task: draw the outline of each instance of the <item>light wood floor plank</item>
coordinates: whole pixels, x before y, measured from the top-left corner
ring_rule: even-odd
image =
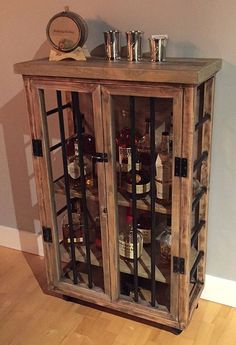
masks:
[[[207,301],[201,300],[198,308],[195,312],[192,321],[187,329],[178,336],[164,330],[155,327],[82,305],[64,301],[60,296],[54,296],[47,293],[44,271],[43,259],[37,256],[1,247],[0,249],[0,345],[130,345],[236,345],[236,309]]]

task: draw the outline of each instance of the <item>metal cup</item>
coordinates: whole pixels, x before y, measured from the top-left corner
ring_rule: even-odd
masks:
[[[142,41],[142,36],[143,32],[134,30],[132,31],[130,31],[126,32],[127,42],[127,57],[128,61],[140,61],[142,57],[142,45],[141,47]]]
[[[168,37],[168,35],[154,35],[149,39],[150,47],[150,55],[151,61],[156,62],[161,62],[166,61],[166,49]]]
[[[120,58],[120,32],[117,30],[110,30],[105,32],[104,31],[105,48],[106,56],[108,60],[119,60]]]

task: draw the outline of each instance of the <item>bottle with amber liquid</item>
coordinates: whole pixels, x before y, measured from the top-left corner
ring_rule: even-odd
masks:
[[[142,137],[138,143],[138,148],[139,158],[142,164],[143,169],[149,172],[151,167],[151,162],[150,143],[150,118],[146,118],[145,120],[146,126],[145,133]]]
[[[156,160],[156,176],[155,180],[156,188],[156,194],[157,202],[165,204],[167,204],[171,203],[172,180],[172,158],[170,154],[169,143],[169,132],[162,132],[162,140],[158,148],[158,152]]]
[[[137,199],[145,198],[149,193],[150,191],[150,177],[148,173],[144,170],[142,168],[141,160],[137,159],[135,167],[135,177],[136,195]],[[131,199],[133,195],[132,190],[132,171],[129,171],[126,176],[126,192]]]
[[[121,174],[122,173],[126,173],[131,170],[131,132],[129,127],[130,127],[128,112],[126,110],[122,110],[121,115],[121,129],[118,134],[116,138],[116,142],[118,154],[118,160]],[[140,135],[136,132],[135,139],[135,144],[139,144],[138,143],[140,139]]]
[[[73,240],[75,245],[82,245],[84,242],[84,232],[83,217],[80,205],[80,200],[77,198],[73,198],[72,200],[71,198],[72,214],[72,225]],[[65,248],[69,248],[71,242],[70,233],[69,227],[68,214],[66,213],[63,218],[62,221],[63,241]]]
[[[134,255],[133,226],[133,216],[127,213],[126,220],[126,226],[120,231],[119,236],[119,253],[122,258],[133,260],[134,259]],[[140,231],[137,230],[137,258],[140,258],[142,254],[143,246],[143,237]]]

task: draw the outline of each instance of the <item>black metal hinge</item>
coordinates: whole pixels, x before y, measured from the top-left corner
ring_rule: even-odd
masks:
[[[180,177],[187,177],[188,167],[188,160],[185,158],[175,157],[175,158],[174,175]]]
[[[43,156],[42,147],[42,140],[38,139],[32,139],[32,145],[33,151],[33,155],[37,157],[41,157]]]
[[[44,242],[51,243],[52,243],[52,237],[51,228],[46,227],[42,227],[43,233],[43,238]]]
[[[173,272],[175,273],[184,274],[185,272],[185,262],[184,258],[180,257],[175,257],[174,255],[173,260]]]
[[[94,154],[92,158],[94,160],[92,161],[99,162],[108,162],[108,158],[107,153],[98,153],[98,152]]]

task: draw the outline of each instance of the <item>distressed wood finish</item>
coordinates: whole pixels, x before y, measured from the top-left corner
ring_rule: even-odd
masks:
[[[27,62],[21,63],[15,65],[15,72],[25,75],[59,77],[64,77],[92,79],[132,81],[168,83],[195,84],[199,84],[214,75],[221,67],[221,59],[178,59],[170,58],[164,63],[151,63],[147,60],[136,64],[134,63],[130,63],[124,60],[112,63],[103,59],[89,59],[84,62],[80,61],[71,61],[49,62],[48,59],[35,60]]]
[[[221,66],[221,59],[169,59],[165,64],[151,63],[146,60],[136,64],[125,61],[109,62],[102,59],[89,59],[85,62],[71,61],[50,62],[45,59],[15,64],[15,72],[22,74],[24,78],[31,133],[32,138],[43,140],[43,157],[33,157],[41,224],[52,229],[53,243],[44,243],[46,269],[49,288],[53,291],[147,320],[180,329],[186,328],[196,307],[204,285],[206,256],[200,261],[197,270],[198,281],[194,284],[190,283],[190,272],[200,250],[206,254],[207,221],[208,211],[208,192],[199,201],[199,218],[206,220],[206,225],[201,230],[198,236],[198,251],[191,247],[193,172],[194,161],[199,150],[208,152],[207,162],[202,164],[199,175],[202,183],[208,188],[209,182],[212,121],[205,121],[198,137],[194,139],[196,115],[199,107],[205,113],[213,114],[214,76]],[[120,271],[126,274],[132,273],[132,264],[124,268],[119,258],[118,242],[119,226],[119,216],[124,207],[129,207],[130,202],[121,193],[117,193],[116,150],[115,139],[116,133],[116,114],[124,104],[118,104],[122,96],[134,96],[141,100],[137,109],[136,119],[138,127],[143,115],[150,111],[143,99],[150,97],[159,98],[160,102],[155,114],[161,124],[168,111],[173,111],[173,138],[172,205],[167,207],[156,203],[155,210],[162,216],[172,214],[172,223],[171,274],[157,265],[156,279],[167,287],[165,291],[170,299],[170,307],[159,304],[155,309],[150,306],[150,291],[143,289],[144,299],[135,304],[130,297],[120,296]],[[102,264],[104,277],[104,292],[101,287],[87,288],[86,284],[73,285],[66,274],[62,279],[61,266],[67,265],[68,260],[63,259],[64,253],[60,250],[53,192],[65,194],[65,189],[60,180],[53,187],[46,118],[42,114],[42,98],[40,105],[39,88],[51,91],[61,90],[65,95],[65,102],[71,102],[71,92],[78,92],[80,105],[87,115],[86,124],[89,130],[94,128],[96,147],[96,152],[107,153],[108,162],[97,163],[98,185],[97,190],[87,189],[87,200],[99,202],[99,208],[103,254],[99,261],[91,253],[93,268],[98,269]],[[187,158],[188,170],[187,177],[175,177],[174,157]],[[174,273],[173,256],[185,259],[185,274]],[[70,108],[66,109],[68,135],[74,134],[73,114]],[[149,265],[150,257],[147,256],[143,273],[139,268],[140,279],[150,278]],[[137,202],[137,209],[150,210],[150,205],[147,200]],[[77,255],[77,261],[84,264],[82,250]],[[71,190],[71,197],[81,197],[81,193]],[[199,97],[199,91],[203,90],[203,104]]]
[[[193,149],[194,123],[196,107],[196,102],[197,90],[193,87],[188,87],[184,89],[183,121],[182,136],[182,157],[187,158],[188,162],[188,174],[186,178],[181,178],[181,220],[179,237],[180,235],[180,257],[185,258],[185,273],[179,276],[180,283],[179,288],[179,322],[185,327],[189,319],[189,297],[190,269],[191,271],[190,262],[190,239],[191,225],[192,203],[192,192],[193,170]]]
[[[208,157],[207,161],[202,164],[201,171],[201,183],[208,187],[208,193],[205,194],[200,202],[199,207],[199,213],[200,219],[204,219],[206,222],[204,227],[199,235],[198,246],[199,250],[204,251],[204,256],[198,268],[198,279],[202,282],[204,282],[205,278],[206,263],[207,237],[208,208],[209,194],[210,179],[211,155],[211,139],[212,135],[213,115],[214,92],[215,80],[216,79],[212,78],[206,82],[204,86],[204,95],[203,112],[211,114],[211,120],[204,123],[202,130],[202,151],[208,151]]]

